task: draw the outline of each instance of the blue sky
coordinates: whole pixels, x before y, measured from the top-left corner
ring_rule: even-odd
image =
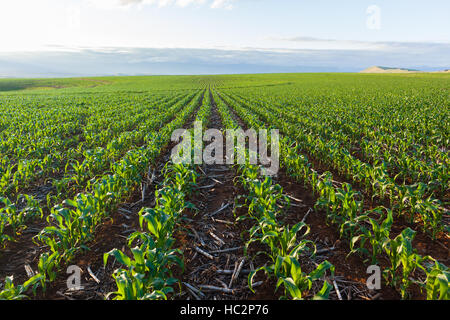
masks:
[[[341,1],[329,0],[112,0],[1,0],[0,5],[0,28],[3,32],[0,47],[0,60],[8,61],[19,52],[77,52],[84,55],[86,50],[97,52],[107,49],[119,54],[125,50],[129,53],[138,48],[145,49],[166,48],[202,49],[205,54],[211,49],[225,50],[222,55],[216,52],[211,58],[211,63],[216,63],[217,58],[234,57],[230,50],[235,52],[253,50],[258,63],[256,52],[272,51],[278,54],[275,65],[299,52],[321,54],[332,62],[331,54],[335,51],[349,51],[353,54],[379,55],[380,59],[373,59],[373,65],[383,61],[382,57],[398,57],[398,63],[407,63],[409,67],[450,67],[449,47],[450,39],[450,0],[421,1],[417,0],[345,0]],[[164,54],[160,56],[149,55],[149,59],[156,62],[165,58]],[[305,59],[305,64],[318,63]],[[337,55],[334,63],[340,64]],[[143,56],[135,56],[139,61]]]

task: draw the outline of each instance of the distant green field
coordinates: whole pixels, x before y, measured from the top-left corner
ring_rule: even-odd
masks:
[[[239,75],[197,76],[153,76],[119,77],[68,78],[58,79],[0,79],[0,94],[18,94],[31,93],[50,93],[48,90],[57,90],[53,93],[62,94],[68,92],[74,92],[81,91],[86,92],[119,91],[146,91],[161,90],[194,89],[211,84],[219,88],[236,87],[249,87],[289,85],[296,86],[305,86],[318,85],[323,88],[331,86],[362,88],[370,90],[370,86],[377,88],[390,88],[394,85],[402,89],[414,88],[422,86],[448,89],[450,74],[387,74],[383,75],[377,74],[320,74],[314,73],[312,74],[273,74]]]
[[[380,264],[384,275],[382,293],[384,298],[413,299],[449,299],[448,282],[450,275],[448,265],[450,190],[450,74],[323,74],[268,74],[246,75],[110,77],[59,79],[0,79],[0,246],[0,280],[0,299],[51,298],[65,280],[65,266],[77,264],[103,270],[101,288],[93,298],[97,299],[114,286],[116,299],[170,299],[205,294],[190,287],[183,292],[186,281],[226,299],[231,291],[229,270],[221,274],[222,287],[210,289],[218,268],[244,268],[237,290],[251,299],[252,268],[259,270],[260,297],[315,298],[339,299],[331,280],[334,273],[366,290],[364,276],[354,276],[372,264]],[[196,119],[215,129],[235,129],[241,126],[257,129],[278,129],[280,133],[280,163],[282,175],[273,178],[260,177],[258,167],[244,163],[232,168],[216,167],[212,176],[207,166],[183,165],[161,162],[168,153],[172,132],[177,128],[190,127]],[[19,261],[31,261],[16,270],[2,266],[16,250]],[[102,269],[104,249],[115,245],[106,269]],[[265,254],[260,255],[240,249],[255,242]],[[205,265],[212,269],[198,277],[188,278],[192,268],[200,270]],[[229,262],[222,252],[235,252],[236,248],[242,251]],[[240,226],[234,237],[226,238],[233,226]],[[202,239],[189,225],[204,229]],[[35,251],[34,260],[24,255]],[[30,280],[28,267],[36,272]],[[187,264],[189,275],[180,271]],[[231,210],[232,204],[239,204],[239,210]],[[214,211],[218,220],[207,217]],[[21,241],[31,235],[34,241]],[[246,219],[236,219],[235,213]]]

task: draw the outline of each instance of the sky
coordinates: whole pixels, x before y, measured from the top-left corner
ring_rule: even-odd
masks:
[[[196,65],[200,73],[220,73],[232,65],[232,73],[245,73],[249,68],[256,72],[313,71],[355,71],[359,68],[389,63],[393,66],[428,69],[450,68],[450,0],[341,0],[111,0],[0,0],[0,76],[20,76],[24,73],[44,75],[72,75],[83,66],[93,75],[109,73],[151,73],[184,74],[196,71]],[[109,62],[101,65],[106,53]],[[171,64],[171,68],[165,72],[165,67]]]

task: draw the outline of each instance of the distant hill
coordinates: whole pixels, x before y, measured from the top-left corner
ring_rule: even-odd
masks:
[[[450,73],[450,69],[444,69],[446,70],[436,71],[432,73]]]
[[[373,66],[359,72],[362,73],[415,73],[424,72],[422,71],[416,70],[414,69],[396,68],[377,66]]]

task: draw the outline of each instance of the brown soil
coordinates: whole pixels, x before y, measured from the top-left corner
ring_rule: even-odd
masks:
[[[142,207],[154,206],[154,196],[152,187],[147,187],[145,202],[138,202],[142,194],[140,189],[134,190],[127,203],[123,203],[118,207],[124,210],[121,214],[119,209],[111,213],[110,217],[101,224],[96,231],[94,240],[89,245],[90,250],[79,254],[70,264],[79,266],[82,270],[82,284],[84,290],[71,292],[67,290],[67,276],[64,271],[59,272],[55,281],[49,284],[45,293],[40,290],[34,299],[46,299],[50,300],[67,299],[103,299],[107,293],[114,291],[115,287],[114,279],[110,276],[114,269],[114,264],[108,264],[107,269],[103,268],[103,254],[114,248],[121,249],[126,252],[127,236],[139,228],[138,213]],[[23,265],[28,264],[36,272],[40,254],[47,250],[47,246],[38,246],[32,242],[32,237],[47,225],[44,221],[40,221],[27,229],[32,232],[24,233],[16,242],[8,243],[5,249],[0,252],[0,280],[7,276],[14,275],[14,284],[21,284],[29,278]],[[155,166],[154,171],[158,173],[169,159],[172,144],[167,147],[155,161],[160,166]],[[87,270],[88,266],[101,283],[96,283]],[[194,120],[195,111],[187,123],[189,124]],[[171,120],[175,119],[176,115]]]
[[[260,286],[255,287],[256,295],[249,290],[247,282],[247,271],[255,267],[255,262],[250,262],[247,258],[241,268],[245,271],[239,273],[231,285],[232,274],[219,274],[216,270],[227,270],[234,271],[245,256],[243,249],[245,242],[245,234],[246,228],[245,224],[235,222],[235,216],[233,212],[234,200],[238,194],[243,194],[243,190],[234,184],[236,173],[233,168],[227,165],[214,164],[201,166],[198,172],[202,173],[198,191],[190,200],[198,210],[187,214],[187,221],[177,233],[177,242],[184,252],[185,272],[181,276],[184,291],[178,298],[183,299],[193,299],[210,300],[214,299],[223,300],[274,299],[274,288],[268,279],[258,275],[255,281],[264,281]],[[224,129],[217,107],[211,95],[212,107],[209,128]],[[220,288],[227,292],[223,292],[219,289],[195,291],[201,289],[204,284]],[[212,259],[199,252],[196,247],[211,255]],[[194,290],[187,288],[193,286]]]
[[[429,255],[446,265],[448,265],[450,254],[450,238],[445,232],[441,232],[437,237],[436,240],[431,239],[430,235],[424,232],[421,226],[422,222],[409,223],[405,217],[396,215],[394,219],[391,236],[394,237],[401,233],[401,231],[409,227],[415,231],[416,231],[416,236],[413,242],[414,247],[417,249],[418,253],[424,256]],[[343,175],[334,168],[329,166],[311,155],[305,152],[305,154],[315,170],[320,174],[328,171],[333,175],[334,182],[337,186],[341,186],[344,183],[348,183],[352,185],[353,189],[363,195],[364,203],[364,210],[371,210],[379,206],[383,206],[387,208],[391,207],[388,199],[383,200],[376,197],[372,199],[372,195],[365,190],[364,186]]]
[[[123,203],[119,206],[119,210],[115,210],[109,219],[100,225],[96,231],[95,238],[89,246],[90,250],[86,252],[79,254],[70,264],[80,267],[82,271],[82,282],[83,290],[77,291],[71,291],[67,290],[67,276],[64,272],[60,272],[56,280],[50,284],[46,292],[40,292],[35,299],[62,300],[66,299],[87,300],[93,300],[104,299],[108,293],[116,290],[115,282],[111,275],[118,266],[111,257],[105,269],[103,262],[103,254],[115,248],[116,248],[131,256],[127,243],[127,237],[135,231],[139,230],[139,218],[138,213],[142,208],[154,206],[154,185],[148,187],[144,201],[142,202],[142,192],[139,188],[134,191],[127,203]],[[167,150],[161,154],[166,155],[156,162],[160,164],[154,168],[157,177],[168,157]],[[88,266],[100,282],[98,284],[88,272]],[[154,181],[155,185],[159,181]]]
[[[315,242],[318,250],[335,247],[335,249],[319,255],[320,259],[305,261],[305,270],[312,271],[316,264],[326,260],[332,263],[336,269],[336,281],[343,299],[358,299],[371,300],[375,299],[392,300],[396,300],[400,299],[400,295],[383,281],[381,290],[373,291],[369,290],[366,285],[366,281],[369,275],[365,272],[370,264],[363,261],[363,259],[355,255],[348,256],[350,251],[348,241],[344,239],[340,239],[339,233],[335,226],[326,224],[326,216],[324,212],[318,211],[312,211],[305,221],[312,229],[306,238]],[[299,183],[292,178],[285,172],[285,168],[282,168],[274,181],[282,186],[285,193],[301,201],[299,203],[292,201],[294,205],[290,207],[286,214],[285,223],[291,225],[301,221],[309,210],[314,208],[314,205],[317,199],[314,195],[311,189]],[[321,173],[328,171],[332,173],[336,183],[340,185],[347,180],[333,170],[328,170],[320,162],[313,160],[314,168]],[[425,297],[417,285],[412,285],[410,289],[412,299],[424,299]],[[416,245],[422,246],[420,241],[424,241],[429,244],[423,246],[430,248],[431,239],[424,235],[420,236],[420,231],[415,240]],[[444,254],[448,260],[448,249],[446,253],[444,248],[439,245],[433,245],[433,252]],[[387,260],[382,260],[379,265],[384,269],[389,264]],[[332,299],[338,299],[336,291],[332,290],[330,297]],[[234,117],[238,117],[230,107]]]
[[[303,220],[308,211],[310,212],[304,221],[311,228],[309,234],[305,237],[309,240],[314,241],[318,251],[335,248],[320,254],[313,260],[306,259],[306,271],[312,271],[315,267],[315,263],[318,264],[325,260],[327,260],[335,266],[335,272],[337,284],[343,299],[358,299],[371,300],[375,297],[384,300],[399,299],[399,295],[390,287],[382,283],[382,290],[372,291],[367,289],[366,282],[369,275],[366,273],[369,263],[365,263],[361,258],[355,255],[347,256],[350,251],[347,240],[340,238],[339,233],[335,226],[326,223],[326,216],[325,212],[313,210],[316,200],[311,190],[300,184],[290,177],[282,170],[274,180],[283,187],[284,193],[300,201],[291,200],[292,206],[287,210],[286,214],[285,223],[291,225]],[[331,293],[331,299],[338,299],[335,289]]]
[[[144,208],[155,206],[155,200],[154,196],[155,186],[159,183],[158,179],[164,166],[170,160],[170,152],[175,145],[172,141],[161,153],[159,157],[154,161],[157,165],[150,169],[154,171],[156,178],[150,185],[149,176],[145,177],[143,183],[148,183],[146,189],[144,201],[142,201],[142,189],[136,189],[126,203],[122,203],[116,211],[111,215],[110,219],[101,225],[96,232],[96,236],[90,246],[90,251],[84,253],[78,256],[72,263],[82,269],[83,273],[83,278],[82,282],[83,290],[77,291],[71,291],[67,290],[67,275],[60,273],[55,281],[50,284],[46,293],[42,293],[35,298],[40,299],[47,299],[51,300],[64,299],[89,300],[96,299],[105,299],[107,294],[116,290],[115,280],[111,276],[115,269],[119,267],[115,262],[113,258],[110,258],[106,268],[103,263],[103,255],[116,247],[129,256],[132,255],[128,245],[128,235],[140,229],[139,224],[139,212]],[[196,110],[185,123],[184,128],[190,127],[194,120],[197,112]],[[99,284],[95,280],[88,272],[88,267],[100,282]],[[175,119],[175,115],[169,122]],[[197,110],[201,104],[200,100]]]
[[[235,184],[236,173],[232,167],[225,165],[202,165],[198,172],[203,171],[199,181],[199,190],[189,199],[199,210],[186,212],[175,235],[177,247],[182,248],[186,270],[173,269],[177,278],[182,280],[181,292],[174,295],[175,299],[187,299],[254,300],[267,300],[278,299],[282,294],[281,290],[275,291],[276,283],[274,279],[268,279],[261,271],[255,278],[254,282],[262,282],[256,289],[256,295],[248,289],[247,272],[241,272],[230,288],[234,293],[202,290],[203,296],[197,292],[188,291],[186,283],[198,288],[202,285],[208,285],[228,289],[231,278],[230,274],[219,274],[217,270],[233,270],[244,256],[243,247],[248,237],[247,231],[252,227],[252,221],[235,222],[236,216],[245,215],[245,208],[233,210],[237,195],[246,195],[241,186]],[[375,291],[368,290],[365,283],[368,276],[366,270],[369,264],[358,256],[354,255],[347,257],[349,252],[348,241],[340,238],[335,226],[327,225],[325,212],[319,211],[310,211],[317,200],[311,190],[293,179],[282,169],[274,181],[282,186],[285,193],[296,199],[285,213],[284,223],[291,225],[302,220],[309,211],[305,221],[312,229],[306,238],[315,242],[317,249],[324,251],[313,258],[303,257],[302,266],[306,272],[312,271],[318,263],[328,259],[336,268],[336,282],[343,299],[388,300],[397,300],[401,297],[396,291],[383,282],[381,290]],[[124,210],[112,212],[110,219],[100,225],[90,246],[90,251],[78,255],[72,264],[81,267],[84,290],[71,292],[67,289],[65,272],[60,272],[56,280],[50,284],[45,293],[39,291],[36,299],[104,299],[106,294],[116,289],[114,279],[110,276],[118,266],[111,258],[106,267],[103,267],[103,254],[114,248],[127,252],[127,236],[138,228],[138,213],[141,208],[154,206],[154,188],[148,186],[145,201],[138,203],[141,198],[141,190],[135,190],[127,203],[122,203],[119,207]],[[23,265],[29,264],[34,270],[40,254],[47,249],[31,243],[34,232],[46,226],[45,222],[41,221],[31,226],[15,243],[9,243],[0,255],[0,279],[14,273],[14,283],[22,283],[28,279]],[[435,242],[419,230],[413,244],[421,255],[429,254],[447,264],[449,259],[448,238],[440,238]],[[266,264],[269,260],[261,255],[250,262],[247,257],[254,257],[256,252],[267,249],[260,245],[251,245],[242,269],[252,269]],[[211,95],[212,109],[210,128],[223,129],[221,119]],[[158,178],[164,164],[169,160],[169,151],[173,145],[172,143],[155,163],[160,164],[153,168]],[[410,225],[401,218],[397,216],[391,234],[396,235],[407,226],[417,230],[417,225]],[[414,284],[411,288],[412,299],[425,299],[424,293]],[[230,107],[233,118],[245,129],[248,127]],[[328,169],[318,161],[313,160],[314,166],[320,173]],[[334,179],[339,183],[346,182],[346,178],[332,171]],[[212,255],[212,260],[197,251],[196,247]],[[195,111],[184,127],[190,127],[195,117]],[[314,286],[307,298],[311,298],[320,288]],[[99,285],[87,271],[88,267],[100,281]],[[330,299],[339,299],[334,288],[330,295]],[[237,247],[241,249],[226,252],[214,252]],[[388,261],[380,260],[382,268],[388,266]],[[227,208],[217,213],[225,204],[230,204]],[[368,207],[374,207],[377,203],[371,203]]]

